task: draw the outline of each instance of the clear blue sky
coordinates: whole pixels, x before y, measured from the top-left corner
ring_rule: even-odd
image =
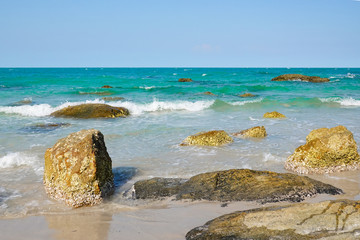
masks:
[[[185,66],[200,67],[360,67],[360,1],[350,0],[190,0],[77,0],[0,0],[0,67],[181,67]]]

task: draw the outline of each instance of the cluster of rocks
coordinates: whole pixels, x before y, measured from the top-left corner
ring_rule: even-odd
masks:
[[[242,211],[221,216],[193,229],[186,234],[187,240],[214,239],[356,239],[360,234],[360,201],[337,200],[317,203],[295,204]],[[225,202],[232,201],[256,201],[263,203],[286,201],[298,202],[317,194],[342,194],[343,190],[307,177],[289,173],[281,173],[243,169],[228,170],[204,173],[193,176],[189,179],[173,178],[155,178],[139,181],[134,184],[134,199],[160,199],[170,197],[175,199],[204,200]],[[99,204],[114,192],[114,176],[112,172],[112,162],[106,148],[103,135],[98,130],[90,129],[73,133],[59,141],[45,152],[44,186],[49,197],[65,202],[68,206],[77,207]],[[320,174],[359,169],[360,161],[356,143],[351,132],[342,125],[332,128],[322,128],[311,131],[304,145],[298,147],[285,163],[285,169],[302,174],[315,173]],[[223,146],[234,141],[231,136],[245,138],[263,138],[268,135],[264,126],[258,126],[230,134],[222,130],[197,133],[184,139],[180,146]],[[52,116],[59,117],[89,118],[96,117],[108,118],[129,116],[128,109],[112,107],[105,104],[84,104],[65,108],[53,113]],[[264,118],[286,118],[283,114],[276,112],[264,113]]]

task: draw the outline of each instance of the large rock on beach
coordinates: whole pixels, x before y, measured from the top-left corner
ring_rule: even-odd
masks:
[[[274,112],[268,112],[263,115],[264,118],[286,118],[286,116],[276,111],[272,111]]]
[[[267,136],[267,134],[266,130],[264,126],[257,126],[235,133],[232,134],[233,136],[238,137],[249,138],[247,137],[254,138],[263,138]]]
[[[309,135],[306,138],[306,143],[296,149],[294,153],[289,157],[285,163],[285,168],[292,171],[303,174],[314,173],[321,173],[319,174],[337,172],[347,170],[354,170],[360,168],[360,158],[357,149],[357,145],[353,137],[353,134],[345,127],[340,125],[336,127],[328,129],[329,128],[322,128],[311,131]]]
[[[206,132],[201,132],[194,135],[189,136],[179,145],[184,146],[192,145],[203,146],[222,146],[233,142],[233,140],[225,131],[221,130],[216,130],[212,131]]]
[[[129,115],[130,114],[128,109],[121,107],[115,107],[105,104],[80,104],[82,105],[71,106],[61,109],[52,113],[51,116],[58,117],[81,118],[108,118],[125,117]]]
[[[285,75],[281,75],[272,79],[271,81],[300,81],[317,83],[324,82],[329,82],[329,79],[327,78],[323,78],[316,76],[308,76],[300,74],[283,74]]]
[[[181,78],[177,81],[180,82],[192,82],[194,81],[190,78]]]
[[[184,179],[169,179],[155,178],[138,182],[134,185],[136,198],[160,198],[174,195],[178,199],[204,200],[219,201],[258,201],[262,203],[270,202],[289,201],[297,202],[303,200],[307,197],[322,193],[333,194],[341,194],[342,190],[327,184],[306,177],[288,173],[278,173],[267,171],[258,171],[246,169],[231,169],[233,170],[220,171],[205,173],[197,175],[184,182]]]
[[[186,240],[215,240],[219,239],[236,240],[271,239],[288,240],[292,239],[301,240],[317,239],[338,240],[346,240],[359,239],[360,227],[360,202],[347,200],[337,200],[335,201],[326,201],[318,203],[301,203],[284,206],[276,206],[236,212],[218,217],[208,222],[204,225],[193,229],[186,234]]]
[[[103,198],[112,194],[114,190],[112,167],[112,161],[107,151],[102,133],[94,129],[83,130],[73,133],[62,139],[58,140],[56,144],[51,148],[46,150],[45,157],[44,183],[47,194],[54,199],[63,201],[68,205],[74,207],[78,207],[98,204],[102,202]]]

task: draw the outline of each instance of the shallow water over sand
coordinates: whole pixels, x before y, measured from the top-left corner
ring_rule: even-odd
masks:
[[[298,146],[303,144],[307,135],[311,130],[322,127],[333,127],[340,124],[346,126],[354,135],[355,141],[360,142],[360,127],[358,123],[360,116],[360,69],[92,69],[88,70],[80,69],[0,69],[1,75],[0,139],[0,218],[5,219],[45,214],[70,214],[73,210],[46,197],[42,183],[44,162],[43,157],[46,149],[54,145],[57,140],[82,129],[96,128],[104,134],[107,148],[112,159],[117,189],[115,195],[102,205],[92,208],[85,208],[84,212],[101,211],[120,212],[125,210],[131,212],[133,207],[146,207],[154,203],[145,201],[135,201],[125,194],[137,180],[155,177],[179,177],[188,178],[198,173],[235,168],[245,168],[285,172],[283,165],[286,159]],[[202,131],[221,129],[231,133],[261,125],[265,126],[269,136],[262,140],[235,139],[234,143],[223,147],[182,147],[178,144],[189,135]],[[91,120],[52,118],[49,113],[66,106],[85,102],[98,102],[127,107],[133,115],[127,118]],[[353,172],[312,177],[339,187],[343,186],[348,198],[359,199],[359,172]],[[296,82],[270,82],[271,78],[287,72],[297,72],[331,78],[329,83],[319,84]],[[261,118],[264,113],[276,110],[286,115],[288,119],[278,120]],[[104,92],[113,96],[122,96],[124,100],[108,102],[101,99]],[[193,77],[194,83],[177,83],[179,77]],[[258,95],[253,98],[242,98],[236,95],[248,92]],[[43,127],[50,123],[63,123],[58,127]],[[113,85],[112,89],[101,89],[104,84]],[[24,100],[31,100],[22,105],[12,104]],[[206,91],[212,91],[216,96],[201,94]]]

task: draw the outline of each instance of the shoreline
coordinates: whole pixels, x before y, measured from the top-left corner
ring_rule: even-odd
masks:
[[[0,219],[0,231],[5,239],[65,239],[78,239],[86,235],[88,239],[92,240],[101,239],[155,239],[166,239],[173,240],[184,239],[186,233],[195,227],[203,225],[204,223],[222,215],[238,211],[273,206],[284,206],[294,204],[291,202],[284,202],[261,204],[253,201],[227,202],[226,206],[222,206],[223,202],[199,201],[193,201],[187,200],[175,201],[170,198],[163,200],[157,200],[146,202],[135,202],[134,206],[127,206],[121,205],[115,202],[107,201],[103,204],[93,207],[87,207],[49,213],[43,213],[14,218],[4,218]],[[339,187],[344,190],[345,194],[332,196],[333,195],[321,194],[314,197],[307,198],[301,203],[314,203],[329,200],[341,199],[360,200],[359,183],[358,175],[360,171],[347,171],[324,176],[320,175],[306,175],[312,178]],[[22,228],[22,232],[17,230]]]

